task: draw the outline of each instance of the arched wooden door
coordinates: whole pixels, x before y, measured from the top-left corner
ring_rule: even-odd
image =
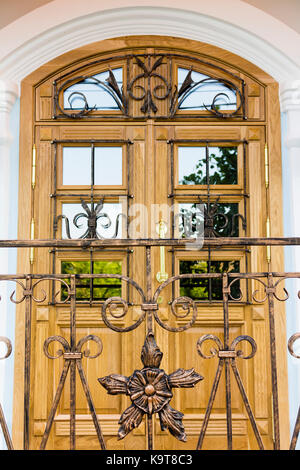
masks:
[[[107,449],[145,449],[150,438],[155,449],[208,449],[273,447],[272,390],[269,347],[269,323],[267,306],[259,302],[259,282],[251,274],[280,268],[282,261],[281,249],[260,247],[249,247],[239,243],[240,237],[265,237],[271,224],[273,236],[280,232],[280,213],[270,202],[280,191],[280,154],[275,133],[278,117],[277,87],[270,78],[257,69],[218,49],[176,39],[140,37],[109,41],[66,56],[35,73],[23,83],[23,120],[21,160],[21,191],[32,203],[20,213],[20,237],[30,229],[33,238],[58,240],[52,249],[38,248],[18,257],[22,272],[31,270],[36,302],[33,301],[30,389],[27,446],[64,449],[70,446],[79,449],[95,449],[105,445]],[[279,400],[285,400],[285,382],[279,377]],[[158,246],[159,237],[169,239],[169,245]],[[231,238],[230,245],[218,244],[217,239]],[[33,154],[31,150],[29,126],[32,130]],[[34,100],[28,95],[34,83]],[[238,348],[243,349],[245,359],[239,357]]]

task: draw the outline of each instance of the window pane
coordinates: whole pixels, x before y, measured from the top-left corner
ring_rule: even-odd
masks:
[[[238,184],[237,171],[237,147],[209,147],[209,180],[211,185],[218,184]]]
[[[101,279],[78,279],[76,283],[76,296],[77,300],[83,300],[87,301],[94,300],[104,300],[113,296],[121,297],[121,280],[113,278],[103,278]],[[64,274],[122,274],[122,265],[121,261],[96,261],[92,262],[88,261],[62,261],[61,266],[61,272]],[[64,286],[62,289],[62,300],[66,300],[67,296],[67,290]]]
[[[97,221],[97,231],[100,238],[122,238],[122,224],[123,220],[121,216],[119,218],[119,222],[117,219],[118,215],[122,213],[122,204],[118,203],[104,203],[102,208],[98,214],[99,217]],[[88,229],[88,218],[83,216],[87,214],[83,207],[78,202],[73,204],[62,204],[62,214],[66,216],[69,220],[70,236],[71,238],[76,239],[83,237]],[[62,221],[62,238],[64,239],[68,238],[64,221]],[[84,214],[77,221],[77,228],[74,222],[74,217],[79,214]],[[94,202],[94,210],[96,207],[98,202]],[[91,204],[89,203],[87,205],[91,210]]]
[[[122,147],[95,147],[95,178],[94,185],[122,185]]]
[[[201,279],[180,279],[180,296],[187,296],[195,300],[222,300],[222,279],[212,279],[205,278]],[[239,261],[222,261],[184,260],[180,260],[180,274],[218,273],[231,272],[239,272]],[[237,281],[232,286],[231,292],[233,296],[237,298],[239,295],[239,282]]]
[[[208,147],[208,161],[207,163],[206,147],[186,147],[178,147],[178,176],[179,184],[184,185],[207,185],[208,181],[210,185],[223,184],[238,184],[237,159],[237,147]]]
[[[106,82],[110,72],[106,71],[86,79],[71,86],[64,91],[64,109],[69,110],[67,109],[79,110],[83,109],[85,105],[84,96],[90,109],[103,110],[115,110],[119,109],[116,102],[105,87],[97,81]],[[112,70],[120,90],[122,89],[122,68]]]
[[[191,77],[195,85],[187,96],[180,105],[179,109],[192,110],[205,110],[206,108],[211,109],[211,106],[214,102],[216,109],[223,110],[237,110],[237,103],[236,92],[228,87],[226,85],[219,81],[206,75],[193,71],[192,72]],[[179,90],[186,77],[190,70],[179,68],[178,71],[178,88]]]
[[[208,212],[207,218],[211,217],[208,211],[210,211],[213,218],[213,229],[216,236],[228,237],[229,236],[235,237],[239,236],[239,227],[237,215],[238,213],[238,203],[217,203],[214,209],[214,205],[212,202],[208,208],[206,204],[201,204],[197,203],[193,204],[189,203],[180,203],[178,206],[178,223],[179,237],[181,238],[192,237],[190,238],[204,236],[205,220],[205,211]]]
[[[201,185],[206,184],[206,151],[205,147],[178,147],[178,174],[179,184],[190,185],[197,184]]]
[[[91,185],[91,147],[63,147],[63,185]]]

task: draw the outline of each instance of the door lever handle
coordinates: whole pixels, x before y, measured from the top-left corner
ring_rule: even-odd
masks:
[[[156,277],[157,281],[161,283],[167,280],[168,278],[168,273],[166,273],[165,266],[165,247],[161,245],[160,250],[160,270],[161,271],[157,272]],[[163,220],[160,220],[158,224],[156,226],[156,232],[158,233],[159,237],[160,238],[164,238],[167,232],[167,226]]]

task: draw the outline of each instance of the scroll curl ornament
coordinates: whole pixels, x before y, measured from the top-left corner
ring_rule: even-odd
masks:
[[[296,354],[294,350],[294,344],[299,338],[300,340],[300,333],[296,333],[290,337],[288,341],[288,349],[291,355],[296,358],[299,359],[300,359],[300,355]]]
[[[223,350],[223,345],[220,339],[216,336],[211,334],[207,334],[198,339],[197,344],[197,350],[200,356],[205,359],[209,359],[217,356],[219,351]],[[209,356],[202,351],[202,347],[204,342],[209,340],[214,341],[217,347],[218,348],[211,348],[210,351],[211,355]]]
[[[166,78],[157,72],[155,72],[162,63],[163,61],[163,56],[161,56],[151,65],[142,61],[139,57],[135,56],[136,63],[142,71],[142,72],[136,75],[127,86],[128,95],[135,101],[144,101],[140,109],[143,114],[157,113],[158,109],[153,99],[160,100],[165,100],[171,94],[171,87]],[[162,84],[155,86],[153,90],[150,89],[150,82],[152,78],[154,79],[161,80]],[[142,79],[146,79],[147,85],[144,86],[136,83]],[[140,96],[133,93],[133,89],[142,91]],[[157,92],[162,89],[165,92],[160,96]],[[151,59],[149,55],[147,59]]]
[[[101,89],[105,90],[113,99],[120,110],[123,114],[127,115],[127,105],[123,90],[119,88],[117,81],[111,69],[109,71],[109,77],[104,81],[102,81],[93,76],[80,76],[72,78],[63,83],[57,90],[54,98],[57,109],[65,116],[69,118],[80,118],[84,117],[96,109],[96,104],[93,108],[89,106],[87,98],[85,94],[79,91],[74,91],[69,95],[68,100],[71,110],[72,108],[72,98],[76,97],[82,100],[82,106],[79,112],[68,112],[60,106],[60,96],[68,87],[86,80],[90,80]]]
[[[244,359],[248,359],[252,358],[255,354],[257,350],[257,346],[255,340],[251,337],[247,335],[241,335],[235,338],[230,345],[229,349],[225,349],[220,339],[216,336],[211,334],[207,334],[198,339],[197,344],[197,350],[200,356],[205,359],[209,359],[215,357],[224,358],[226,353],[232,360],[235,357],[239,357]],[[251,353],[244,357],[244,352],[241,350],[236,350],[237,345],[243,341],[248,342],[251,346]],[[205,354],[202,349],[203,343],[207,341],[214,341],[217,347],[212,347],[210,350],[210,355]]]
[[[5,344],[6,346],[6,353],[2,356],[0,356],[0,360],[2,360],[8,358],[11,354],[12,350],[12,346],[11,342],[7,337],[1,336],[0,337],[0,342]]]
[[[236,351],[237,356],[242,358],[245,359],[251,359],[255,355],[257,350],[257,346],[255,340],[251,337],[247,335],[240,335],[233,340],[230,346],[230,350],[235,351]],[[236,350],[236,346],[242,341],[246,341],[250,344],[252,348],[250,353],[246,356],[244,356],[244,354],[242,350]]]
[[[81,354],[82,355],[87,358],[92,359],[96,358],[101,355],[103,349],[103,345],[101,339],[96,336],[91,334],[84,337],[79,340],[76,346],[72,352],[69,342],[61,336],[57,335],[48,337],[44,343],[44,352],[46,356],[50,359],[57,359],[65,354],[69,354],[68,358],[72,358],[72,353],[75,354],[75,359],[77,354],[77,358],[81,358]],[[90,341],[94,341],[97,345],[97,350],[95,354],[91,356],[89,348],[82,351],[83,345]],[[57,342],[61,344],[62,348],[56,351],[56,355],[52,355],[49,351],[49,347],[52,342]]]

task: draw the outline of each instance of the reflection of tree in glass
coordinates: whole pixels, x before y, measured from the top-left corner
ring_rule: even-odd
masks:
[[[213,227],[216,234],[223,237],[227,237],[231,236],[235,237],[239,236],[238,217],[237,219],[238,209],[238,203],[218,203],[216,213],[213,219],[214,224]],[[199,236],[203,236],[203,223],[204,211],[200,209],[199,203],[189,205],[189,209],[181,207],[180,209],[179,228],[180,237],[182,238]],[[201,233],[197,233],[197,229],[201,229]]]
[[[97,279],[97,278],[93,280],[93,293],[91,293],[90,283],[90,279],[80,279],[76,286],[76,298],[79,300],[90,300],[91,296],[95,300],[104,300],[110,297],[117,296],[121,296],[121,280],[113,278],[107,278]],[[88,261],[63,261],[61,267],[62,274],[122,274],[121,261],[93,261],[91,270],[91,263]],[[62,289],[62,300],[66,300],[67,294],[66,289]]]
[[[210,184],[214,185],[219,184],[237,184],[237,147],[218,147],[218,153],[210,153],[209,157],[210,169],[210,176],[209,180]],[[212,170],[214,170],[212,174]]]
[[[206,277],[201,279],[180,279],[180,296],[187,296],[195,300],[222,300],[222,279],[211,279],[211,284]],[[239,261],[234,260],[230,261],[210,261],[210,267],[208,261],[198,260],[193,261],[189,260],[180,260],[180,274],[189,274],[214,273],[235,272],[239,272]],[[239,298],[239,282],[237,282],[232,285],[231,294],[234,298]]]
[[[216,152],[214,153],[209,152],[209,184],[213,185],[220,184],[237,184],[237,147],[218,147]],[[207,185],[206,164],[206,160],[199,160],[195,169],[196,171],[188,175],[185,175],[179,183],[185,185],[195,184],[196,185]]]
[[[209,185],[224,184],[237,184],[237,147],[211,147],[209,153]],[[217,214],[214,218],[214,229],[217,234],[224,237],[229,236],[239,236],[238,221],[238,203],[218,203]],[[206,161],[200,158],[196,166],[196,171],[183,177],[179,184],[207,185],[206,165]],[[184,209],[180,210],[181,214],[185,215],[190,227],[192,225],[196,226],[196,208],[196,204],[193,204],[188,211]],[[183,232],[183,236],[193,236],[189,228],[190,235],[184,231],[183,226],[179,229]],[[211,207],[207,207],[208,212]],[[211,208],[214,203],[212,201]],[[223,213],[226,217],[222,216]]]

